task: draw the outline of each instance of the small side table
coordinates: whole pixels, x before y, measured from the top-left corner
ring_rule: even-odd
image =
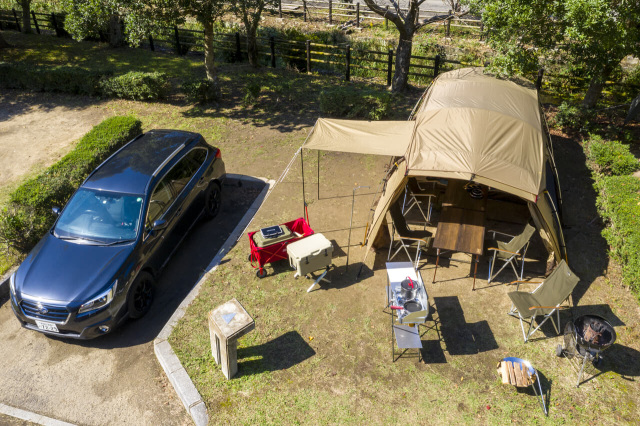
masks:
[[[216,364],[220,364],[224,375],[227,379],[231,379],[237,372],[237,339],[251,331],[255,328],[255,321],[235,298],[212,310],[209,314],[208,319],[210,334],[212,354]]]

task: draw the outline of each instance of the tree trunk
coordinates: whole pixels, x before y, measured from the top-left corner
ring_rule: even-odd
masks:
[[[202,22],[204,29],[204,41],[205,59],[205,63],[206,75],[208,80],[213,82],[217,92],[219,91],[219,83],[214,58],[214,47],[213,43],[214,39],[213,26],[213,22],[209,20],[204,21],[206,22]]]
[[[396,93],[401,91],[405,88],[407,83],[410,64],[410,59],[412,51],[412,38],[413,34],[409,36],[401,34],[396,54],[395,69],[394,75],[392,81],[392,92]]]
[[[20,2],[22,9],[22,32],[26,34],[32,33],[31,25],[30,6],[31,0],[21,0]]]
[[[257,23],[246,28],[247,32],[247,43],[248,59],[251,66],[257,68],[259,67],[258,59],[257,34]]]
[[[594,108],[601,95],[602,91],[604,87],[604,83],[609,77],[612,71],[612,67],[605,66],[600,73],[596,75],[591,79],[589,87],[582,101],[582,106],[589,109]]]
[[[2,33],[0,33],[0,49],[11,47],[11,45],[6,41],[2,35]]]
[[[109,23],[109,30],[108,39],[110,46],[115,47],[119,47],[125,45],[124,28],[124,20],[119,15],[114,13],[110,16]]]

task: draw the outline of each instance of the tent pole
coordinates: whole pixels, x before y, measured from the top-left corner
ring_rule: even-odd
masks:
[[[302,149],[300,153],[301,163],[302,184],[303,209],[303,218],[307,218],[306,217],[305,215],[307,203],[306,205],[305,191],[304,170],[303,152]]]
[[[320,150],[317,150],[318,156],[317,180],[317,192],[318,200],[320,200],[320,158]]]

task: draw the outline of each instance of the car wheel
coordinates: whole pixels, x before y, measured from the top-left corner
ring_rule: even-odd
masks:
[[[221,189],[218,183],[212,182],[207,190],[205,197],[205,215],[206,219],[212,219],[216,217],[220,210],[222,202],[222,196]]]
[[[149,310],[153,301],[155,286],[155,282],[151,274],[143,271],[136,278],[129,291],[127,303],[128,305],[129,316],[135,319],[143,317]]]

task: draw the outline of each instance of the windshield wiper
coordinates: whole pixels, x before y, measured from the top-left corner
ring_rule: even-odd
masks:
[[[136,240],[134,239],[127,239],[125,240],[120,240],[109,243],[106,243],[103,245],[108,246],[115,245],[119,244],[132,242]]]
[[[79,240],[88,241],[97,243],[102,244],[104,244],[104,241],[94,239],[83,237],[63,237],[59,236],[58,238],[62,240],[73,240],[71,241]]]

